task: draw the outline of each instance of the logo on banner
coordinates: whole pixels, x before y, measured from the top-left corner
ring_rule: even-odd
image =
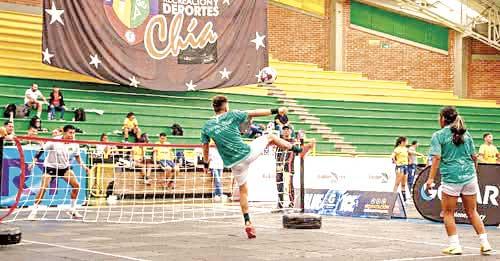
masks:
[[[130,45],[135,45],[143,42],[147,23],[151,18],[153,16],[159,13],[159,7],[158,0],[104,0],[104,9],[109,22],[117,34]]]

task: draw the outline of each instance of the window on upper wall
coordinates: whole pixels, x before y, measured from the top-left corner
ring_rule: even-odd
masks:
[[[276,2],[290,6],[315,14],[323,16],[325,15],[325,1],[327,0],[271,0],[275,2]]]
[[[391,12],[355,1],[351,1],[351,13],[350,11],[351,24],[357,25],[365,28],[384,33],[421,44],[446,51],[448,51],[448,28],[426,22],[425,21]]]

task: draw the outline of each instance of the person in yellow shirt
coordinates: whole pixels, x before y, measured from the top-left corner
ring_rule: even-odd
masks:
[[[500,153],[499,153],[497,148],[493,143],[493,135],[490,133],[485,133],[483,136],[484,144],[481,145],[479,151],[479,162],[481,163],[485,163],[492,164],[499,163],[500,157]]]
[[[151,179],[150,179],[153,162],[149,159],[146,156],[147,151],[147,147],[141,146],[133,146],[131,154],[135,168],[138,169],[140,168],[142,176],[144,180],[144,184],[148,185],[151,184]],[[138,140],[138,142],[143,143],[149,143],[149,141],[145,135]]]
[[[169,188],[175,188],[175,176],[180,170],[179,166],[175,162],[174,158],[175,158],[172,148],[168,147],[158,146],[159,147],[154,147],[153,152],[153,157],[155,161],[155,165],[159,164],[161,168],[165,171],[165,185]],[[166,133],[160,133],[160,140],[155,144],[167,145],[171,144],[167,141],[167,137]]]
[[[392,159],[396,166],[395,170],[396,174],[396,178],[393,192],[398,192],[399,187],[401,184],[401,191],[404,201],[406,201],[406,180],[408,173],[408,167],[409,161],[407,145],[407,137],[399,137],[396,141],[395,148],[392,154]]]
[[[141,131],[139,127],[138,122],[133,112],[129,112],[124,120],[122,129],[125,142],[128,142],[129,134],[132,133],[135,137],[137,141],[141,136]]]

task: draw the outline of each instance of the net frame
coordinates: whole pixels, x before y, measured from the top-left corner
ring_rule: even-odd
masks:
[[[196,197],[196,190],[183,185],[182,193],[169,195],[163,191],[153,189],[152,195],[145,190],[139,196],[136,192],[139,185],[134,179],[134,190],[132,204],[121,199],[117,200],[115,205],[97,204],[91,200],[93,196],[102,196],[102,191],[108,188],[103,187],[105,175],[99,175],[99,164],[94,161],[93,157],[89,157],[93,174],[86,177],[87,188],[81,188],[78,194],[85,193],[85,200],[80,208],[83,212],[83,222],[135,223],[150,223],[154,224],[192,220],[218,218],[241,217],[239,202],[216,202],[210,197],[206,197],[207,193],[212,193],[215,185],[210,181],[210,189],[202,184],[201,189],[202,195],[201,199]],[[19,184],[25,184],[28,173],[25,163],[30,163],[24,152],[22,141],[35,142],[66,142],[80,145],[94,146],[99,145],[123,147],[130,146],[143,148],[154,147],[164,147],[192,151],[200,149],[202,145],[168,144],[163,145],[152,143],[127,143],[74,140],[51,139],[43,138],[19,136],[14,139],[15,147],[19,153],[20,167]],[[0,222],[9,222],[19,220],[25,220],[30,209],[26,200],[22,201],[23,189],[18,189],[15,202],[4,215],[0,217]],[[75,220],[64,215],[68,208],[67,204],[62,206],[42,208],[39,212],[37,220],[56,220],[60,221]],[[269,213],[276,202],[271,203],[251,203],[252,214]],[[196,161],[193,165],[183,164],[181,172],[198,174],[199,167]],[[209,177],[193,175],[189,180],[195,184],[199,182],[206,184]],[[174,182],[189,182],[186,178],[182,179],[174,174]],[[117,162],[117,153],[111,155],[113,164]],[[226,179],[230,179],[231,185],[233,185],[233,177],[226,173]],[[69,189],[65,189],[64,199],[69,198]],[[57,178],[55,190],[61,189],[57,183],[61,179]],[[94,155],[92,149],[88,149],[89,155]],[[55,202],[54,193],[49,202]],[[151,206],[151,196],[154,202]],[[154,176],[158,174],[155,169]],[[192,195],[191,199],[186,195]],[[29,188],[33,187],[32,183]]]

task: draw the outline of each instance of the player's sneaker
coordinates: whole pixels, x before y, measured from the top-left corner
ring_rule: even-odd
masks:
[[[463,253],[461,246],[451,246],[442,250],[443,255],[444,254],[451,255],[462,255],[462,251]]]
[[[308,143],[302,146],[302,152],[300,152],[300,156],[302,157],[306,155],[314,146],[315,143],[314,142],[312,143]]]
[[[77,219],[82,219],[83,217],[78,211],[74,210],[72,211],[65,212],[72,218]]]
[[[253,239],[256,238],[256,231],[252,224],[250,224],[245,226],[245,231],[249,239]]]
[[[495,252],[492,248],[489,243],[485,244],[482,244],[480,248],[480,251],[481,255],[488,256],[494,254],[495,254]]]

